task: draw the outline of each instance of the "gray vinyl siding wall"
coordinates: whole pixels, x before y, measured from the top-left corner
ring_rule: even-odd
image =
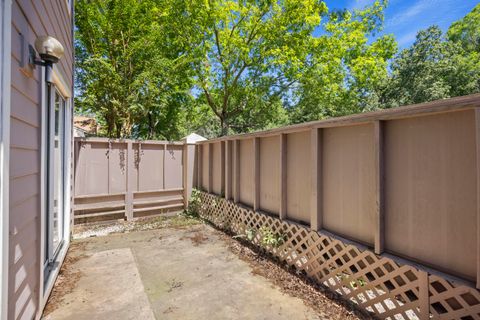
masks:
[[[72,88],[73,57],[71,16],[65,0],[20,0],[12,2],[12,34],[11,97],[10,174],[10,215],[9,230],[10,234],[9,267],[9,296],[8,319],[33,319],[40,311],[39,301],[40,295],[40,272],[42,263],[40,255],[41,235],[41,138],[42,131],[41,88],[43,79],[41,79],[41,66],[34,69],[30,76],[20,69],[21,53],[21,43],[19,33],[24,35],[29,44],[33,45],[37,36],[50,35],[58,39],[65,48],[65,55],[54,68],[61,74],[68,87]]]

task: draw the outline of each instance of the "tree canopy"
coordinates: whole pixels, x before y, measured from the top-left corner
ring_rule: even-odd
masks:
[[[196,48],[190,52],[195,57],[194,70],[195,86],[199,93],[198,98],[206,103],[220,123],[220,135],[228,134],[230,128],[238,132],[262,128],[287,122],[286,114],[282,102],[301,73],[308,55],[314,29],[320,22],[321,18],[327,11],[325,4],[314,0],[258,1],[228,1],[216,0],[194,6],[185,6],[183,14],[193,18],[192,23],[184,25],[188,29],[194,26],[193,30],[186,32],[189,36],[186,40]]]
[[[459,43],[466,52],[475,52],[478,54],[480,51],[480,4],[477,4],[472,11],[463,18],[453,23],[450,27],[447,33],[448,38],[450,41]]]
[[[378,36],[383,26],[386,0],[379,0],[361,10],[330,10],[321,0],[228,0],[183,1],[179,0],[97,0],[76,2],[76,105],[79,112],[95,114],[102,126],[102,134],[113,137],[177,139],[193,130],[208,137],[263,129],[283,125],[466,94],[480,91],[479,39],[480,29],[480,4],[462,19],[452,24],[446,35],[435,25],[419,32],[413,45],[397,54],[397,45],[393,35]]]
[[[380,85],[377,91],[380,98],[380,105],[384,107],[392,107],[429,101],[480,92],[480,48],[478,44],[480,33],[480,4],[462,19],[452,24],[445,35],[437,25],[418,32],[415,43],[409,48],[402,50],[393,60],[391,64],[391,74],[387,81]]]
[[[192,102],[189,92],[191,85],[190,68],[185,50],[175,38],[174,30],[169,28],[169,17],[165,17],[157,1],[149,0],[140,1],[132,0],[112,0],[108,1],[76,1],[76,89],[79,93],[76,103],[82,110],[94,112],[98,117],[106,135],[113,137],[175,138],[179,136],[179,126],[185,114],[185,108]]]
[[[424,30],[420,31],[412,47],[404,50],[392,62],[392,74],[382,93],[384,98],[382,102],[385,106],[392,107],[463,95],[478,91],[480,70],[477,62],[470,60],[458,43],[445,40],[441,30],[436,25]]]
[[[294,93],[295,99],[290,106],[291,122],[301,122],[360,112],[372,109],[377,106],[377,98],[373,89],[387,77],[388,60],[396,53],[396,43],[392,35],[381,36],[369,44],[368,38],[381,30],[383,22],[383,11],[386,3],[377,1],[372,6],[360,11],[350,12],[346,10],[338,12],[332,12],[325,23],[321,25],[323,31],[321,35],[313,39],[308,62],[304,67],[305,72],[301,73],[297,89]]]

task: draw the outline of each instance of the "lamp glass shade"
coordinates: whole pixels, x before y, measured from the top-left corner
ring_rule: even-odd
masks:
[[[61,43],[56,39],[50,36],[41,36],[36,39],[35,43],[35,47],[41,58],[46,61],[51,62],[56,62],[62,57],[64,53],[64,49]]]

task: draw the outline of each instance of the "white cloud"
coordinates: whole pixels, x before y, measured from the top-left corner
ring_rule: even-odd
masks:
[[[407,46],[414,42],[416,35],[418,31],[413,31],[403,35],[399,38],[397,40],[399,47],[402,48]]]
[[[422,22],[427,25],[436,24],[441,24],[446,21],[449,21],[452,14],[463,11],[471,5],[470,1],[460,2],[456,0],[418,0],[411,6],[404,8],[397,7],[398,13],[386,20],[386,27],[393,27],[418,22]]]
[[[363,9],[363,8],[372,4],[373,4],[374,0],[353,0],[348,7],[349,10],[358,9]]]
[[[358,9],[362,9],[373,4],[375,0],[351,0],[350,5],[349,3],[348,8],[349,10]],[[390,6],[398,2],[400,0],[389,0],[388,2],[388,6]]]
[[[401,11],[389,19],[386,24],[388,26],[395,26],[411,21],[411,19],[416,17],[427,10],[431,7],[434,6],[436,1],[432,0],[419,0],[414,4],[403,11]]]

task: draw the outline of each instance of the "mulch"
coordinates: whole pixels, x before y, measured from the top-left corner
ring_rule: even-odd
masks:
[[[56,310],[63,301],[65,295],[72,292],[75,288],[77,283],[82,276],[82,272],[72,267],[79,261],[87,256],[83,254],[85,243],[71,243],[61,268],[43,312],[43,317],[44,317]]]

